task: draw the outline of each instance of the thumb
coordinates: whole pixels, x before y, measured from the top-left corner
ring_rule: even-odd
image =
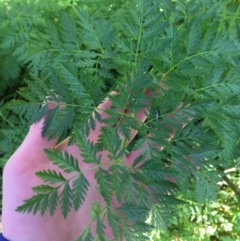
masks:
[[[29,131],[24,140],[22,144],[23,145],[29,146],[31,148],[53,148],[56,144],[58,140],[58,138],[53,139],[50,141],[47,140],[47,136],[43,137],[42,136],[42,132],[46,119],[45,121],[46,116],[45,116],[42,118],[37,122],[33,123],[30,127]],[[53,101],[48,101],[46,104],[44,101],[43,105],[47,105],[47,109],[49,110],[53,109],[57,107],[57,103]]]
[[[43,117],[41,120],[31,125],[29,131],[24,140],[22,144],[22,145],[26,145],[32,148],[53,148],[56,144],[58,140],[58,138],[56,138],[50,141],[48,141],[47,136],[43,137],[42,136],[42,131],[44,123],[45,118]]]
[[[44,117],[37,122],[32,124],[30,127],[29,131],[27,134],[20,147],[24,147],[22,146],[32,149],[37,149],[42,148],[40,149],[47,148],[53,148],[56,144],[58,140],[58,138],[56,138],[50,141],[48,141],[47,136],[43,137],[42,136],[42,131],[44,123],[45,117]]]
[[[45,147],[46,148],[52,148],[56,145],[57,141],[57,138],[48,142],[47,137],[42,137],[41,133],[44,121],[44,117],[40,121],[31,125],[30,129],[24,140],[17,150],[16,150],[7,162],[4,168],[4,173],[12,173],[12,169],[20,173],[24,170],[26,170],[30,168],[32,170],[39,169],[39,167],[44,166],[44,165],[49,163],[49,161],[44,152]]]

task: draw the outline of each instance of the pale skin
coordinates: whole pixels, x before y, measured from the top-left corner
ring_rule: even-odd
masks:
[[[43,184],[43,181],[35,175],[36,172],[49,169],[52,170],[61,171],[64,177],[68,178],[74,175],[74,173],[67,174],[62,172],[59,168],[53,165],[49,160],[43,150],[45,148],[57,148],[70,154],[77,158],[79,161],[80,170],[85,170],[93,166],[84,162],[76,145],[68,146],[66,140],[56,147],[57,139],[48,142],[46,138],[41,136],[41,132],[44,119],[32,125],[26,137],[21,145],[11,157],[4,168],[3,177],[3,211],[2,216],[3,236],[11,241],[45,241],[49,240],[54,241],[74,241],[91,221],[90,213],[92,202],[99,200],[104,207],[105,202],[96,189],[97,184],[93,174],[98,170],[93,169],[84,173],[90,184],[90,187],[86,196],[85,201],[78,211],[72,209],[66,219],[63,218],[59,207],[52,217],[47,211],[42,217],[39,212],[34,216],[30,214],[15,212],[16,208],[22,204],[24,200],[31,198],[34,194],[32,187]],[[101,123],[97,122],[96,129],[91,131],[89,137],[84,137],[96,143],[101,131]],[[126,165],[131,166],[135,158],[140,154],[141,150],[130,153],[123,161]],[[112,106],[108,98],[103,103],[98,106],[102,118],[106,118],[106,114],[103,110]],[[106,237],[110,239],[114,239],[108,223],[105,223],[106,229]],[[144,121],[146,116],[144,111],[139,111],[136,116],[140,121]],[[109,162],[106,152],[102,152],[102,164]],[[136,135],[136,131],[132,131],[131,140]],[[93,236],[95,232],[93,224],[92,230]],[[113,201],[113,205],[117,206],[116,202]]]
[[[104,208],[105,202],[99,193],[96,188],[97,184],[94,175],[97,170],[93,164],[86,164],[80,154],[81,153],[76,145],[68,146],[68,141],[66,140],[57,145],[57,139],[48,142],[46,137],[41,136],[44,119],[32,125],[26,137],[21,145],[11,157],[8,161],[4,169],[3,176],[3,199],[2,218],[3,236],[11,241],[45,241],[49,240],[54,241],[73,241],[78,238],[81,233],[91,221],[90,211],[93,201],[99,201]],[[85,198],[85,201],[78,211],[71,210],[66,219],[64,219],[59,206],[52,217],[47,211],[42,217],[39,212],[35,215],[15,212],[16,208],[22,204],[24,200],[31,198],[35,194],[31,187],[44,184],[42,180],[35,175],[36,172],[49,169],[62,173],[65,178],[71,178],[76,173],[65,173],[56,166],[51,163],[44,152],[45,148],[56,148],[60,150],[65,151],[77,158],[79,162],[79,166],[82,171],[89,169],[84,174],[90,184],[88,192]],[[96,143],[101,132],[101,126],[104,124],[97,121],[95,130],[91,130],[89,136],[84,137],[92,142]],[[143,150],[138,150],[130,153],[123,158],[123,164],[131,167],[134,161],[140,154]],[[99,113],[103,119],[108,116],[103,110],[111,108],[111,101],[107,98],[97,108]],[[146,121],[148,109],[136,113],[135,117],[141,122]],[[107,152],[103,150],[102,155],[101,163],[106,170],[109,166],[109,160],[107,156]],[[105,229],[106,238],[114,240],[113,234],[109,225],[106,220],[105,224],[106,230]],[[131,130],[131,139],[128,141],[122,140],[127,146],[138,132]],[[174,137],[174,129],[169,135],[169,141]],[[118,204],[113,197],[112,205],[117,208]],[[94,223],[91,227],[92,234],[95,235],[95,226]],[[181,109],[182,103],[177,108],[177,110]],[[146,90],[146,94],[152,94]],[[130,114],[129,112],[125,110],[125,113]],[[170,114],[168,118],[173,118]],[[112,94],[116,94],[114,91]],[[158,148],[163,149],[163,147]]]

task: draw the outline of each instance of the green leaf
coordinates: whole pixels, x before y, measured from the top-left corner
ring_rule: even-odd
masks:
[[[188,54],[195,53],[196,49],[198,49],[200,42],[201,44],[200,29],[200,23],[201,25],[200,19],[196,19],[192,25],[191,30],[190,30],[186,46],[187,46],[187,52]]]
[[[60,111],[59,106],[58,106],[54,108],[49,110],[48,111],[45,117],[42,131],[42,136],[44,137],[48,135],[50,136],[49,140],[53,139],[55,137],[54,134],[56,133],[51,133],[51,127],[55,120],[55,119],[59,112]]]
[[[66,151],[62,152],[61,150],[53,149],[45,149],[44,151],[45,153],[53,164],[59,167],[64,171],[67,173],[76,172],[80,172],[79,166],[78,162],[80,161],[76,158],[75,158]]]
[[[38,194],[29,199],[25,200],[24,199],[24,204],[20,205],[22,206],[17,207],[16,211],[25,213],[26,212],[28,213],[33,212],[33,214],[36,214],[39,210],[42,216],[48,209],[49,207],[50,211],[50,213],[52,216],[55,210],[56,210],[58,198],[58,188],[54,188],[49,186],[43,185],[34,188],[32,189],[38,193]]]
[[[78,178],[73,182],[72,195],[73,207],[74,205],[75,210],[78,210],[81,206],[84,201],[85,201],[85,197],[87,194],[88,190],[90,186],[89,182],[88,181],[83,174],[79,174]]]
[[[78,137],[77,135],[76,143],[78,147],[81,151],[80,155],[82,156],[84,162],[87,163],[98,163],[99,161],[99,157],[97,157],[97,152],[96,147],[94,143],[89,141],[88,139],[84,137],[84,139],[80,134]]]
[[[41,215],[42,215],[47,211],[49,204],[49,195],[46,195],[41,202],[41,204],[39,208],[40,210]]]
[[[55,188],[51,186],[47,185],[40,185],[33,187],[32,190],[37,193],[40,194],[48,193],[54,190]]]
[[[58,200],[59,200],[58,192],[58,188],[54,190],[51,194],[49,198],[49,209],[51,216],[52,216],[57,209]]]
[[[120,226],[121,222],[120,218],[116,213],[109,209],[108,210],[108,220],[110,227],[111,227],[115,238],[118,239],[118,237],[121,241],[122,237],[123,239],[121,227]]]
[[[123,204],[117,209],[130,220],[134,222],[136,221],[145,220],[149,212],[149,210],[148,208],[143,206],[139,206],[135,204]]]
[[[36,175],[40,178],[46,182],[48,182],[52,184],[57,183],[64,183],[66,180],[60,172],[56,172],[55,170],[49,170],[45,171],[42,171],[36,172]]]
[[[137,222],[137,223],[130,225],[129,224],[129,228],[133,230],[135,234],[136,233],[140,233],[141,236],[142,234],[142,240],[149,240],[149,237],[144,234],[145,233],[149,233],[151,230],[152,232],[153,226],[143,222]]]
[[[101,211],[101,206],[100,202],[96,201],[95,200],[92,204],[91,212],[91,216],[92,220],[96,220],[99,216]]]
[[[97,236],[100,241],[104,241],[106,240],[105,237],[105,230],[104,232],[105,227],[102,220],[98,217],[97,220],[97,225],[96,232]]]
[[[160,206],[154,205],[153,206],[151,212],[151,216],[150,214],[151,220],[151,224],[153,224],[157,231],[167,231],[171,216],[165,211],[165,207],[163,208],[158,207]]]
[[[125,196],[123,195],[125,191],[126,185],[126,180],[129,179],[129,175],[128,170],[124,167],[118,165],[114,165],[110,167],[110,169],[112,172],[112,192],[115,192],[116,194],[117,199],[120,204]]]
[[[108,205],[110,205],[111,199],[112,199],[111,186],[112,185],[111,176],[107,171],[101,168],[100,167],[96,173],[95,172],[95,177],[99,185],[99,190],[100,194],[101,194]]]
[[[99,150],[99,151],[106,150],[109,152],[109,156],[111,160],[117,159],[116,157],[119,150],[119,147],[121,147],[121,140],[119,134],[115,129],[111,129],[106,127],[102,127],[101,129],[101,133],[99,137],[97,145]]]
[[[198,203],[201,204],[204,202],[206,194],[206,184],[203,178],[199,175],[197,175],[196,178],[196,183],[197,199]]]
[[[40,195],[36,195],[31,198],[27,200],[24,200],[24,204],[20,205],[22,206],[17,207],[16,211],[19,212],[25,213],[26,212],[28,213],[33,212],[31,213],[36,214],[37,212],[40,208],[41,203],[44,199],[47,196],[43,194],[38,194]]]
[[[67,218],[68,214],[69,213],[72,206],[72,191],[70,187],[68,181],[64,186],[62,191],[60,195],[60,200],[62,215],[63,213],[64,218]]]

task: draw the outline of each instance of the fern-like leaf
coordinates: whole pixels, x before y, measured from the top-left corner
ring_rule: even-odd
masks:
[[[101,168],[100,167],[96,173],[95,172],[95,177],[99,185],[99,191],[103,197],[106,202],[106,203],[110,205],[111,200],[112,196],[111,191],[111,177],[107,171]]]
[[[60,183],[64,183],[66,180],[60,172],[56,172],[55,170],[49,170],[45,171],[40,171],[36,172],[36,175],[43,180],[43,181],[48,182],[51,184]]]
[[[63,152],[59,150],[57,150],[45,149],[44,151],[53,164],[59,167],[64,171],[67,173],[74,172],[80,172],[80,171],[77,158],[75,158],[67,152]]]
[[[65,183],[62,191],[60,195],[60,201],[62,214],[65,219],[67,217],[69,212],[70,212],[72,205],[72,191],[70,187],[68,182],[66,183]]]
[[[72,199],[75,210],[78,210],[81,206],[85,199],[85,197],[87,194],[88,189],[90,186],[89,182],[88,181],[83,174],[80,174],[76,180],[75,179],[73,183],[72,194]]]

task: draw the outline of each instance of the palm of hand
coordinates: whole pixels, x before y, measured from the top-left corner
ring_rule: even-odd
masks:
[[[38,171],[46,170],[50,169],[59,172],[59,168],[51,163],[42,149],[49,148],[54,148],[57,140],[53,140],[48,142],[46,138],[41,138],[41,132],[43,120],[40,121],[31,126],[30,130],[22,144],[16,152],[12,156],[6,164],[3,175],[3,214],[2,218],[3,226],[3,235],[10,240],[27,241],[72,241],[76,239],[84,229],[91,221],[90,213],[92,201],[98,200],[104,206],[104,200],[95,188],[97,185],[94,175],[96,171],[94,169],[85,173],[85,176],[90,184],[90,186],[84,202],[78,211],[72,209],[65,220],[63,217],[59,206],[52,217],[48,212],[41,216],[40,212],[34,216],[31,214],[24,214],[16,212],[16,208],[22,204],[24,200],[28,199],[34,195],[32,188],[33,187],[44,183],[34,174]],[[77,146],[68,146],[65,142],[58,148],[67,152],[75,157],[79,160],[79,166],[82,171],[90,167],[89,164],[84,163]],[[97,122],[96,129],[90,133],[88,139],[96,143],[100,132],[101,123]],[[139,155],[140,151],[131,153],[124,161],[127,165],[131,165],[134,159]],[[106,230],[106,237],[113,238],[109,225],[105,222]],[[108,99],[100,105],[102,109],[109,108],[110,104]],[[108,162],[107,152],[102,152],[102,158],[103,162]],[[62,173],[64,177],[69,178],[75,173]],[[142,120],[145,118],[143,112],[138,116]],[[101,112],[102,117],[104,118],[105,113]]]

